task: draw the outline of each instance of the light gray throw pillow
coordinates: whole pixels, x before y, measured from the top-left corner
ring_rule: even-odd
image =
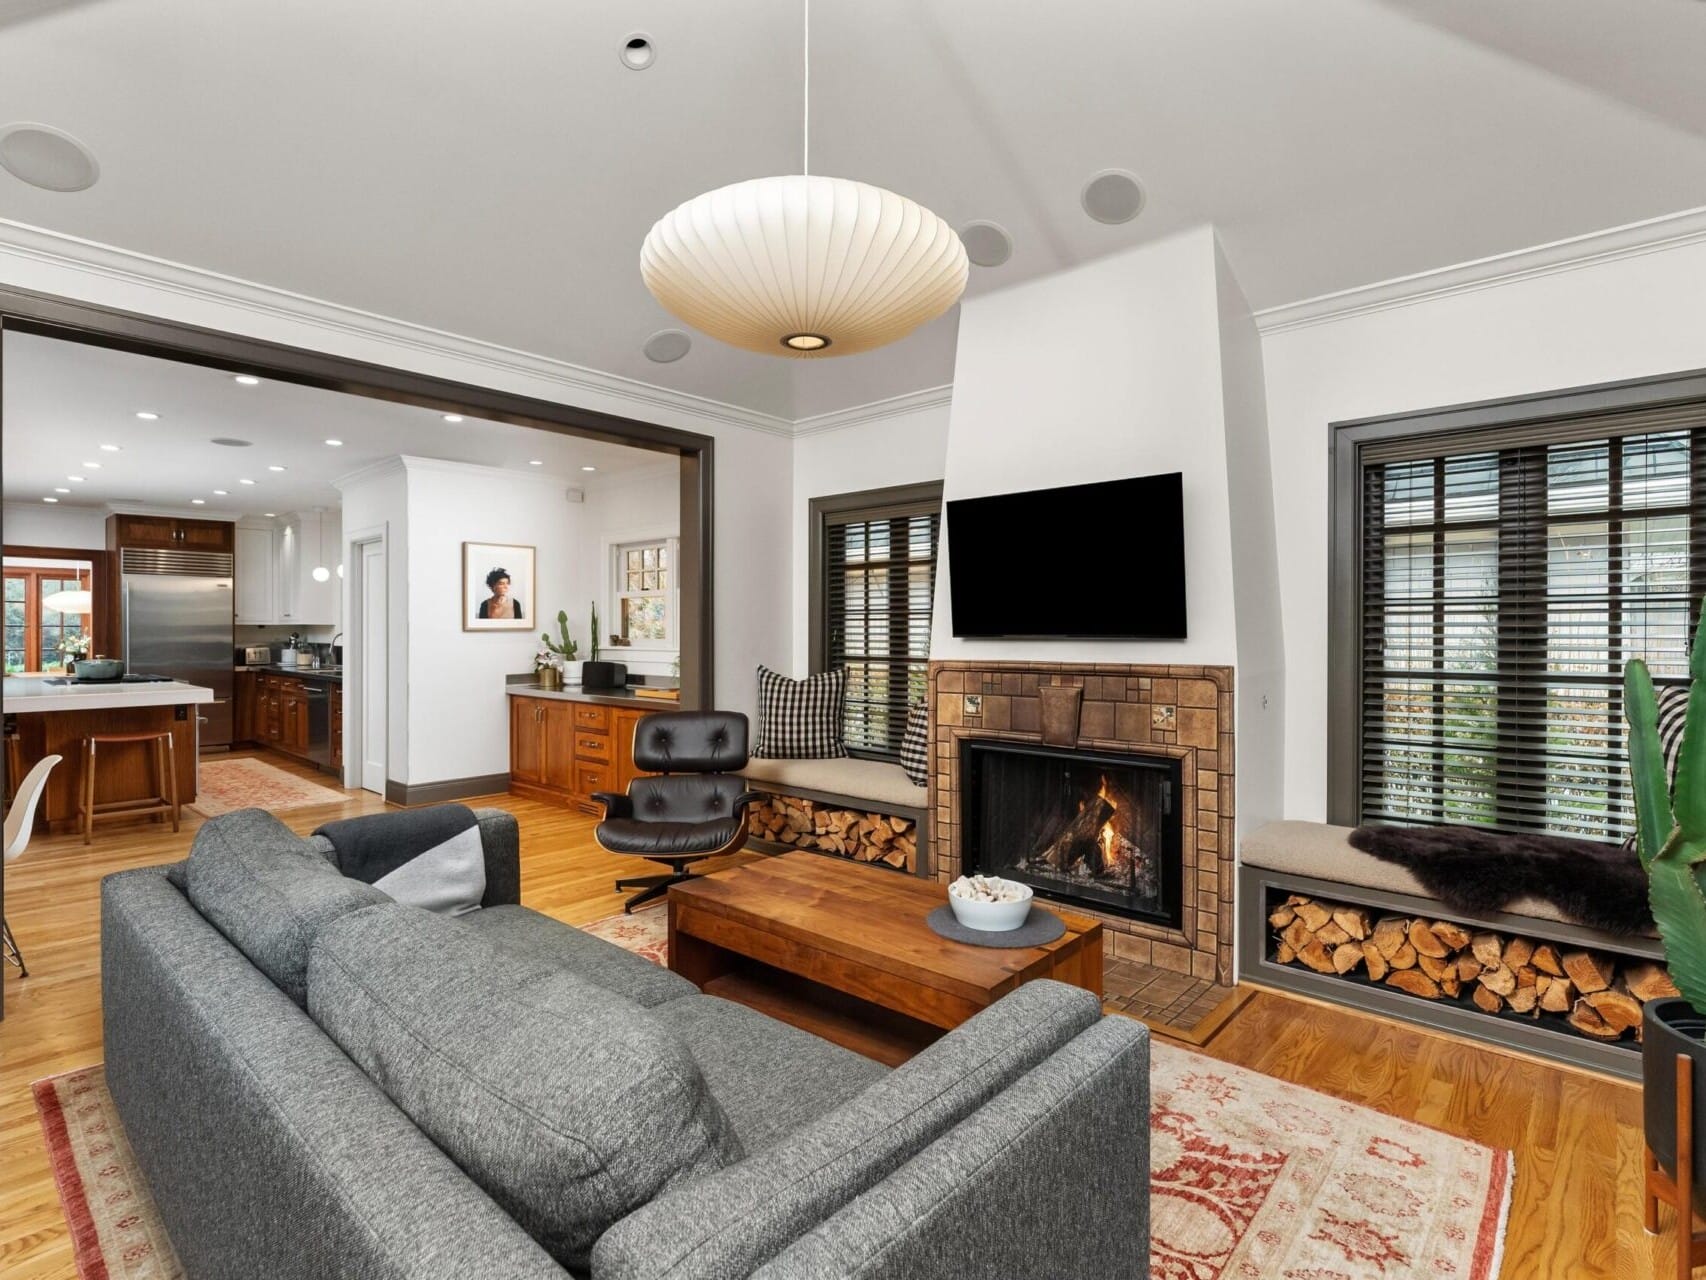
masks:
[[[585,1270],[593,1245],[608,1227],[667,1189],[691,1182],[743,1157],[741,1146],[684,1044],[637,1005],[565,971],[541,971],[454,919],[395,904],[364,910],[323,929],[309,956],[308,1013],[420,1128],[560,1262]]]

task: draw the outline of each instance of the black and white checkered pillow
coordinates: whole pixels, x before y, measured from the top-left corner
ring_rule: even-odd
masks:
[[[841,669],[795,680],[760,666],[758,670],[759,726],[753,756],[762,758],[783,759],[806,759],[846,757],[843,723],[847,672]]]
[[[900,750],[900,763],[908,778],[916,785],[927,786],[929,761],[928,708],[924,703],[915,703],[909,706],[905,731]]]

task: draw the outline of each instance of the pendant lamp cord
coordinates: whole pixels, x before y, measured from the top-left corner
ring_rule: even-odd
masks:
[[[803,0],[804,15],[803,30],[803,52],[804,74],[802,144],[802,175],[809,176],[809,126],[810,104],[810,0]]]

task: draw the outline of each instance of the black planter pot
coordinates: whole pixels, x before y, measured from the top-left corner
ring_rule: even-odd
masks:
[[[1650,1001],[1643,1009],[1643,1088],[1645,1140],[1664,1171],[1674,1179],[1676,1171],[1677,1054],[1686,1054],[1693,1059],[1693,1172],[1695,1210],[1706,1215],[1706,1017],[1696,1012],[1687,1000],[1673,998]]]

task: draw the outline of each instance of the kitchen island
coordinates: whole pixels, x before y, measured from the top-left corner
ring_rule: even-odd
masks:
[[[77,683],[46,677],[9,677],[4,680],[3,707],[6,717],[15,717],[23,773],[48,754],[64,757],[49,777],[39,812],[49,831],[58,834],[77,830],[77,791],[81,776],[83,739],[93,733],[173,732],[179,803],[187,805],[196,798],[198,731],[198,705],[215,701],[214,690],[177,681],[138,683],[99,682]],[[103,750],[97,775],[96,804],[136,800],[155,794],[151,749],[147,744],[122,744]]]

